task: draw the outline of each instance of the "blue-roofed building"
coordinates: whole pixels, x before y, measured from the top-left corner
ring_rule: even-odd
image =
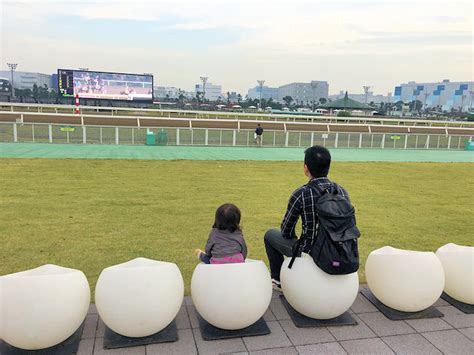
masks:
[[[474,93],[474,82],[470,81],[458,82],[452,82],[447,79],[441,82],[427,83],[408,82],[395,87],[393,98],[393,102],[401,101],[406,102],[417,100],[421,101],[424,107],[439,107],[445,111],[449,111],[453,108],[457,110],[467,111],[473,107]]]

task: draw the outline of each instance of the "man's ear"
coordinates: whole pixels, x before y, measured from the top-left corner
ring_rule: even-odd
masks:
[[[306,164],[304,164],[304,173],[307,177],[311,178],[312,177],[310,172]]]

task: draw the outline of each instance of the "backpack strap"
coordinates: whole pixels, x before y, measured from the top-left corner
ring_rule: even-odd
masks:
[[[301,244],[304,238],[302,237],[300,238],[299,238],[295,246],[294,247],[293,253],[292,257],[288,266],[289,269],[291,269],[296,258]]]
[[[292,257],[288,266],[289,269],[291,269],[293,265],[299,251],[300,247],[302,243],[306,238],[302,237],[300,237],[294,248]],[[312,185],[310,184],[306,184],[309,188],[314,190],[320,194],[320,197],[327,193],[330,193],[329,189],[323,189],[317,184]],[[335,183],[331,183],[331,187],[337,191],[337,186]]]

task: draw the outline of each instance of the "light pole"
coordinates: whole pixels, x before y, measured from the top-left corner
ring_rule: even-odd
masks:
[[[426,92],[424,94],[424,107],[426,111],[427,108],[427,99],[430,95],[430,93]]]
[[[365,95],[365,104],[367,104],[369,89],[370,91],[371,86],[368,86],[367,85],[363,86],[363,87]]]
[[[205,95],[205,89],[206,83],[208,79],[208,77],[202,76],[201,75],[200,80],[201,80],[203,84],[202,89],[203,87],[203,101],[204,103]]]
[[[470,110],[468,111],[472,112],[472,105],[474,93],[474,90],[470,90],[469,92],[470,96]]]
[[[463,112],[463,104],[466,97],[465,93],[464,95],[461,96],[461,101],[460,112]]]
[[[12,97],[15,97],[14,92],[14,70],[17,68],[18,64],[19,63],[7,63],[7,66],[10,68],[11,72],[11,77]]]
[[[312,110],[314,113],[315,107],[315,93],[317,89],[318,85],[318,83],[313,81],[312,80],[311,85],[313,96],[313,101]]]
[[[413,112],[416,111],[417,103],[417,91],[415,88],[413,91],[413,97],[414,97],[412,110]]]
[[[262,92],[263,86],[265,82],[265,80],[257,80],[257,82],[259,86],[260,90],[259,88],[259,110],[261,110],[262,98]]]

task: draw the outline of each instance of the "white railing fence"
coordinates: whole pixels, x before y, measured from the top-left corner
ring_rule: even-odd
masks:
[[[171,145],[222,146],[255,146],[253,130],[249,130],[202,128],[147,128],[108,126],[87,126],[38,123],[14,123],[0,122],[0,142],[58,143],[146,145],[146,131],[153,131],[156,135],[156,144]],[[472,136],[458,135],[422,134],[343,133],[339,132],[331,132],[327,133],[317,132],[279,131],[265,130],[263,137],[263,147],[305,147],[317,144],[332,148],[366,148],[389,149],[451,149],[458,150],[463,149],[465,141],[472,141]]]

